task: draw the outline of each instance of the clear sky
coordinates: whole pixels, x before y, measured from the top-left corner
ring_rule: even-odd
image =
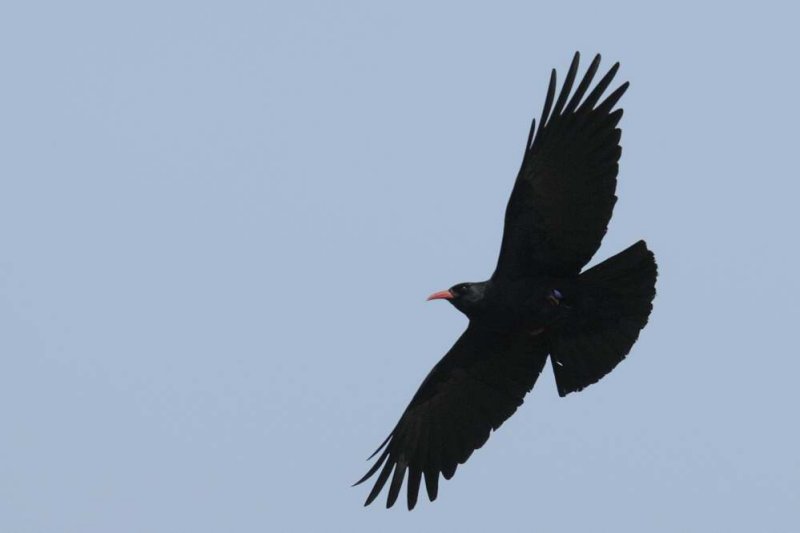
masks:
[[[800,530],[798,279],[798,14],[787,3],[609,2],[430,3],[324,2],[78,2],[8,2],[0,11],[0,529],[8,533],[407,531],[795,532]],[[565,71],[575,50],[623,63],[618,79],[632,82],[623,100],[623,151],[616,213],[596,262],[644,237],[658,257],[660,274],[653,316],[629,358],[601,382],[565,399],[558,398],[549,365],[524,406],[441,489],[435,504],[361,507],[368,487],[349,488],[368,466],[364,460],[388,433],[423,377],[465,327],[465,318],[445,303],[423,301],[429,293],[461,281],[485,279],[495,266],[505,205],[520,159],[530,117],[541,110],[550,68]]]

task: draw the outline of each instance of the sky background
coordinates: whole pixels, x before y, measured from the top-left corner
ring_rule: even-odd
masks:
[[[800,530],[798,299],[798,53],[797,12],[786,3],[575,3],[281,2],[31,2],[4,3],[0,18],[0,532],[519,531],[794,532]],[[423,377],[465,327],[465,318],[446,304],[423,302],[430,292],[491,274],[499,247],[503,215],[532,115],[540,112],[551,67],[564,73],[575,50],[623,64],[617,80],[632,82],[625,96],[619,202],[596,263],[644,237],[656,254],[660,270],[654,313],[629,358],[601,382],[565,399],[558,398],[549,364],[526,403],[441,489],[435,504],[361,507],[369,487],[349,488],[369,465],[364,460],[389,432]]]

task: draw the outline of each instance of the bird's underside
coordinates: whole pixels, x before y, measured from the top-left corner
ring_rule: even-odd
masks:
[[[424,380],[393,430],[374,454],[378,458],[357,485],[378,474],[365,505],[371,503],[389,482],[387,508],[394,504],[406,479],[408,509],[414,509],[423,478],[430,501],[437,498],[439,475],[449,478],[523,402],[550,357],[560,396],[583,389],[606,375],[628,354],[649,316],[655,294],[656,263],[643,240],[586,271],[580,272],[598,249],[613,211],[618,167],[621,109],[613,109],[629,85],[625,83],[604,97],[620,65],[616,64],[592,87],[601,57],[597,54],[573,93],[580,55],[576,53],[560,91],[556,94],[556,74],[553,70],[538,127],[532,124],[521,167],[506,209],[504,233],[496,271],[487,282],[460,284],[431,296],[448,300],[471,320],[466,330]]]

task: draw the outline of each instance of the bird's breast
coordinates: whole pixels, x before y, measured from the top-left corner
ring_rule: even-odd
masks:
[[[481,318],[496,328],[517,329],[521,327],[534,330],[551,326],[563,317],[568,307],[560,305],[565,295],[572,292],[573,283],[569,280],[553,278],[541,278],[537,279],[529,279],[493,286],[491,291],[487,292],[485,305]]]

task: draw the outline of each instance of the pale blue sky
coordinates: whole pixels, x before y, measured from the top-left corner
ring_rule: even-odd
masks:
[[[7,2],[0,16],[0,532],[50,532],[450,531],[793,532],[800,530],[800,465],[797,247],[798,13],[766,1],[748,7],[671,2],[656,7],[632,2],[471,4],[467,3],[284,2]],[[632,82],[623,100],[623,152],[617,210],[597,261],[644,237],[658,256],[660,275],[653,316],[630,357],[600,383],[565,399],[558,399],[549,366],[521,410],[441,488],[439,501],[415,509],[361,508],[368,488],[349,488],[368,466],[364,460],[390,430],[424,375],[458,336],[466,320],[448,305],[423,302],[426,295],[456,282],[486,278],[494,267],[504,211],[532,114],[540,112],[550,67],[565,71],[574,50],[622,63],[619,79]]]

